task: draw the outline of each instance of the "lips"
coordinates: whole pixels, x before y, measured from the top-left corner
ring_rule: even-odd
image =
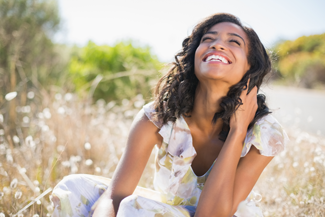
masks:
[[[225,64],[230,64],[232,63],[227,56],[222,53],[218,52],[211,52],[207,54],[206,54],[203,59],[204,62],[221,62]]]

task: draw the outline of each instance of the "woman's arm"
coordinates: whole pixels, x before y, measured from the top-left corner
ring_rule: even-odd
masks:
[[[251,150],[244,158],[240,159],[242,148],[247,131],[247,128],[250,122],[253,118],[257,109],[257,89],[256,87],[247,95],[247,90],[242,92],[241,97],[243,103],[236,112],[230,119],[230,130],[228,136],[205,184],[205,186],[200,197],[195,216],[200,217],[210,216],[223,217],[233,216],[233,215],[237,209],[238,204],[246,198],[255,184],[262,171],[273,157],[266,157],[259,154],[257,148],[252,148]]]
[[[111,217],[116,216],[120,202],[126,197],[132,194],[136,187],[140,179],[155,144],[161,144],[162,138],[158,132],[160,130],[147,118],[142,109],[137,115],[132,125],[127,143],[126,148],[121,158],[115,171],[110,185],[100,198],[94,207],[94,212],[93,216],[107,217],[107,216]]]

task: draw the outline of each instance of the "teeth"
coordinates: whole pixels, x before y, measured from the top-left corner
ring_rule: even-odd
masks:
[[[224,63],[228,63],[228,62],[224,57],[217,55],[211,55],[205,60],[208,61],[214,61],[218,60],[223,62]]]

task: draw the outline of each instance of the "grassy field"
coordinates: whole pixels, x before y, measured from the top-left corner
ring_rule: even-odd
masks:
[[[16,216],[50,216],[53,208],[49,200],[49,192],[65,175],[77,173],[85,173],[111,177],[125,146],[128,133],[133,118],[145,102],[141,95],[131,100],[123,100],[122,105],[118,106],[114,102],[106,103],[101,100],[92,105],[89,100],[81,100],[71,93],[54,93],[28,93],[28,99],[27,106],[16,107],[18,121],[16,125],[16,134],[10,135],[8,131],[6,120],[0,114],[0,217],[14,215],[23,209],[25,210]],[[286,151],[275,157],[263,173],[255,187],[255,191],[262,195],[262,199],[258,204],[262,209],[265,216],[325,216],[325,208],[324,204],[325,196],[325,139],[311,135],[296,129],[286,129],[291,140]],[[154,153],[153,153],[141,179],[139,185],[144,187],[151,188],[154,169]],[[46,195],[37,199],[42,193]],[[30,205],[27,209],[23,208]]]

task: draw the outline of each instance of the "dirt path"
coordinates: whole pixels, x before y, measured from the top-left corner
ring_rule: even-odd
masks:
[[[261,93],[266,94],[268,106],[272,109],[274,115],[279,121],[282,124],[286,127],[292,128],[293,127],[297,127],[303,130],[316,135],[325,136],[325,91],[303,89],[288,87],[269,85],[261,88]]]

